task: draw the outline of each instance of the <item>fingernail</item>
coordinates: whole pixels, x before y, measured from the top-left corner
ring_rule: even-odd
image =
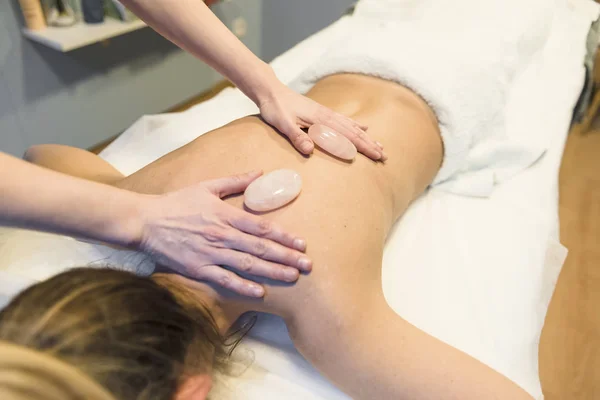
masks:
[[[383,149],[383,146],[380,142],[376,141],[375,140],[375,144],[381,149]]]
[[[292,282],[297,280],[299,276],[299,274],[298,270],[291,268],[284,270],[284,276],[286,280]]]
[[[293,245],[294,248],[299,251],[305,251],[306,249],[306,241],[298,238],[294,240]]]
[[[304,271],[310,271],[312,267],[312,262],[309,258],[305,257],[303,257],[299,259],[298,264],[300,268]]]
[[[251,291],[254,296],[259,297],[263,297],[264,295],[264,288],[260,286],[252,286]]]
[[[307,154],[311,152],[312,152],[313,148],[312,144],[308,142],[303,142],[305,143],[301,144],[300,148],[303,153]]]
[[[384,153],[382,151],[380,161],[384,161],[383,162],[387,160],[388,158],[388,156]]]

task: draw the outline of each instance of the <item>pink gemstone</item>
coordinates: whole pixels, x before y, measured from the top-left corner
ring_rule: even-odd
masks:
[[[357,150],[353,143],[345,137],[331,128],[320,124],[315,124],[310,127],[308,131],[309,137],[321,148],[334,156],[344,160],[353,160],[356,156]]]
[[[273,210],[283,206],[295,199],[300,193],[302,186],[302,181],[300,176],[297,172],[287,169],[280,169],[271,172],[253,181],[245,190],[245,205],[252,210],[261,212]]]

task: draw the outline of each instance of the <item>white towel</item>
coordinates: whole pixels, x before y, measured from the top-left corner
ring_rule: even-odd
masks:
[[[449,2],[425,0],[363,0],[357,5],[352,21],[352,31],[331,46],[313,65],[291,84],[294,89],[304,93],[323,77],[338,73],[360,73],[398,82],[420,95],[432,108],[437,116],[444,145],[444,159],[443,164],[433,184],[444,190],[464,195],[486,197],[490,195],[495,185],[531,165],[543,155],[545,148],[521,141],[509,140],[505,130],[505,112],[509,88],[516,75],[526,66],[533,55],[542,48],[548,37],[555,8],[546,0],[532,0],[524,3],[519,0],[461,0]]]

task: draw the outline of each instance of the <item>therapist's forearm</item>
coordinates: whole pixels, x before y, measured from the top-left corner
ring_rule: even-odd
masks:
[[[139,221],[141,199],[142,195],[101,184],[73,177],[39,167],[0,152],[0,225],[51,232],[106,242],[127,247],[135,235],[136,225]]]
[[[265,63],[256,56],[223,24],[201,0],[121,0],[124,4],[158,32],[182,48],[204,61],[232,82],[257,104],[264,98],[269,96],[272,88],[279,83],[269,65]]]

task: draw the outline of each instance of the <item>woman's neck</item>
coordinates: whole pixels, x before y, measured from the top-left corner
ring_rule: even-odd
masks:
[[[231,296],[224,295],[222,291],[207,283],[192,281],[192,283],[187,283],[188,287],[193,286],[193,295],[198,302],[202,304],[210,311],[214,318],[220,333],[225,335],[239,318],[245,313],[249,311],[254,311],[250,304],[237,301]]]
[[[153,275],[153,278],[167,281],[172,285],[188,289],[188,293],[192,298],[194,302],[201,304],[208,309],[214,318],[218,328],[221,334],[225,334],[244,313],[252,311],[268,312],[265,308],[262,301],[248,298],[243,298],[232,293],[216,287],[208,283],[196,281],[182,276],[171,273],[158,273]]]

